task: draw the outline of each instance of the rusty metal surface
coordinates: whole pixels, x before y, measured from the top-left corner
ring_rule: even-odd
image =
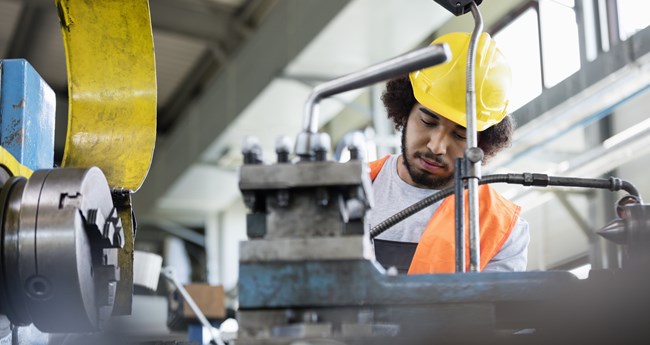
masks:
[[[6,166],[15,175],[29,177],[30,170],[47,169],[53,167],[54,144],[55,96],[53,91],[27,61],[22,59],[8,59],[0,61],[0,113],[2,117],[0,129],[0,144],[7,152],[0,152],[0,163]],[[7,154],[11,155],[22,167],[13,163]]]
[[[118,262],[120,269],[120,279],[117,285],[114,307],[113,308],[113,315],[130,315],[132,310],[133,288],[133,272],[134,246],[136,227],[136,223],[132,208],[131,199],[131,194],[127,191],[112,191],[112,197],[114,206],[117,210],[122,223],[124,234],[124,244],[118,253]]]
[[[383,274],[383,269],[378,269],[375,262],[364,260],[343,260],[339,261],[278,262],[262,263],[241,263],[240,268],[239,293],[240,309],[261,308],[274,308],[300,306],[340,306],[365,304],[370,305],[440,303],[516,301],[521,300],[540,300],[562,288],[580,282],[570,272],[521,272],[448,274],[426,275],[403,275],[389,276]]]

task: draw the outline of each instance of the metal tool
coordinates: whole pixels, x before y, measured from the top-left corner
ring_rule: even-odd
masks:
[[[162,268],[161,272],[165,278],[173,284],[177,288],[180,293],[182,297],[188,304],[203,326],[204,327],[209,330],[212,339],[216,344],[221,345],[225,345],[224,341],[221,339],[221,335],[219,330],[211,325],[205,316],[201,311],[185,288],[182,283],[180,283],[175,275],[174,270],[171,266],[167,266]]]

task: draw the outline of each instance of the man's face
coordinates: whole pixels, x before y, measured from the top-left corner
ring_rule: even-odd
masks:
[[[416,102],[409,115],[407,122],[402,131],[402,164],[398,164],[398,174],[403,180],[411,185],[422,188],[439,189],[450,186],[453,182],[454,165],[455,159],[463,156],[466,146],[466,129],[459,125],[435,113]]]

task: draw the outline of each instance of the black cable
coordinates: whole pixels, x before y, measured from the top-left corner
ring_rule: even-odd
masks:
[[[549,176],[545,174],[529,173],[522,173],[520,174],[497,174],[484,176],[479,182],[479,185],[495,183],[500,183],[517,184],[527,186],[537,186],[541,187],[552,186],[577,187],[586,188],[607,189],[611,191],[616,191],[623,190],[636,197],[640,197],[638,190],[633,184],[615,177],[611,177],[607,179],[564,177]],[[412,215],[454,193],[454,188],[450,187],[433,194],[411,205],[380,223],[376,226],[370,229],[370,239],[374,238],[393,226]]]

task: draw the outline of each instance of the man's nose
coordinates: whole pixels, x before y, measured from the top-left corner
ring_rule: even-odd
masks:
[[[448,145],[448,141],[446,136],[436,132],[431,135],[427,147],[432,153],[436,155],[445,155]]]

